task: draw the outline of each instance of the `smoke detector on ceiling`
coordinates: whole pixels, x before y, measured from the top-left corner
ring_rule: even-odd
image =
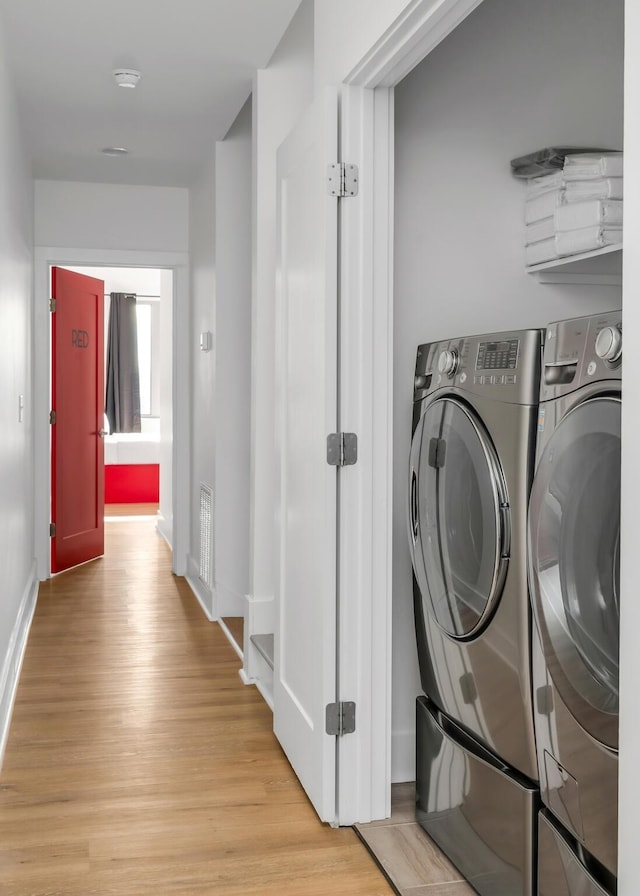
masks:
[[[135,88],[137,85],[141,77],[141,73],[139,71],[131,69],[117,69],[113,71],[113,76],[118,86],[125,88]]]

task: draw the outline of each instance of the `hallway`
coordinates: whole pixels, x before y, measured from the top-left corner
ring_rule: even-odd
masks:
[[[351,829],[333,830],[319,822],[273,734],[271,712],[255,688],[241,684],[238,659],[218,625],[208,623],[185,581],[172,575],[170,551],[150,520],[121,519],[105,523],[105,557],[42,583],[23,666],[0,784],[0,890],[12,896],[172,896],[269,894],[387,896],[393,892]]]

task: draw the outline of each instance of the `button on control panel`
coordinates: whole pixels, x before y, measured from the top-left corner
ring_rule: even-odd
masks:
[[[518,359],[519,339],[512,339],[496,342],[481,342],[478,347],[478,351],[476,363],[476,370],[497,370],[516,369]]]

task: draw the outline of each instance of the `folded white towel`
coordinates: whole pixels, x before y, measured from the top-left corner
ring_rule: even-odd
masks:
[[[611,177],[609,178],[601,178],[590,180],[567,181],[564,191],[564,198],[566,202],[573,202],[582,201],[588,199],[615,199],[619,200],[623,198],[623,177]]]
[[[528,199],[546,192],[557,189],[563,185],[563,175],[562,168],[551,173],[530,179],[525,182],[525,197]]]
[[[569,155],[565,157],[563,170],[565,181],[606,177],[623,177],[623,152],[592,154],[581,154]]]
[[[570,231],[556,233],[555,245],[558,256],[563,256],[592,251],[610,245],[622,244],[622,227],[610,228],[599,226],[575,229]]]
[[[554,215],[546,218],[527,224],[525,228],[525,245],[529,245],[536,242],[553,238],[555,234],[555,220]]]
[[[581,202],[567,203],[557,208],[555,214],[555,230],[560,231],[567,231],[595,225],[621,226],[623,219],[623,200],[608,200],[594,199]]]
[[[563,198],[563,188],[558,188],[527,199],[525,202],[525,223],[529,224],[554,215],[556,208],[561,205]]]
[[[525,246],[525,262],[527,266],[535,265],[558,258],[558,250],[557,252],[555,237],[537,242]]]

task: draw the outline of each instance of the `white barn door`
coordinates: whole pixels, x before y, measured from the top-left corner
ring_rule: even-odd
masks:
[[[334,93],[320,96],[278,150],[278,257],[276,313],[276,392],[277,520],[279,543],[277,595],[278,619],[275,636],[274,703],[274,731],[322,821],[336,823],[336,738],[325,733],[325,706],[336,700],[337,574],[337,470],[326,462],[326,438],[337,426],[338,350],[337,263],[338,229],[338,200],[327,192],[327,165],[337,160],[337,100]]]

